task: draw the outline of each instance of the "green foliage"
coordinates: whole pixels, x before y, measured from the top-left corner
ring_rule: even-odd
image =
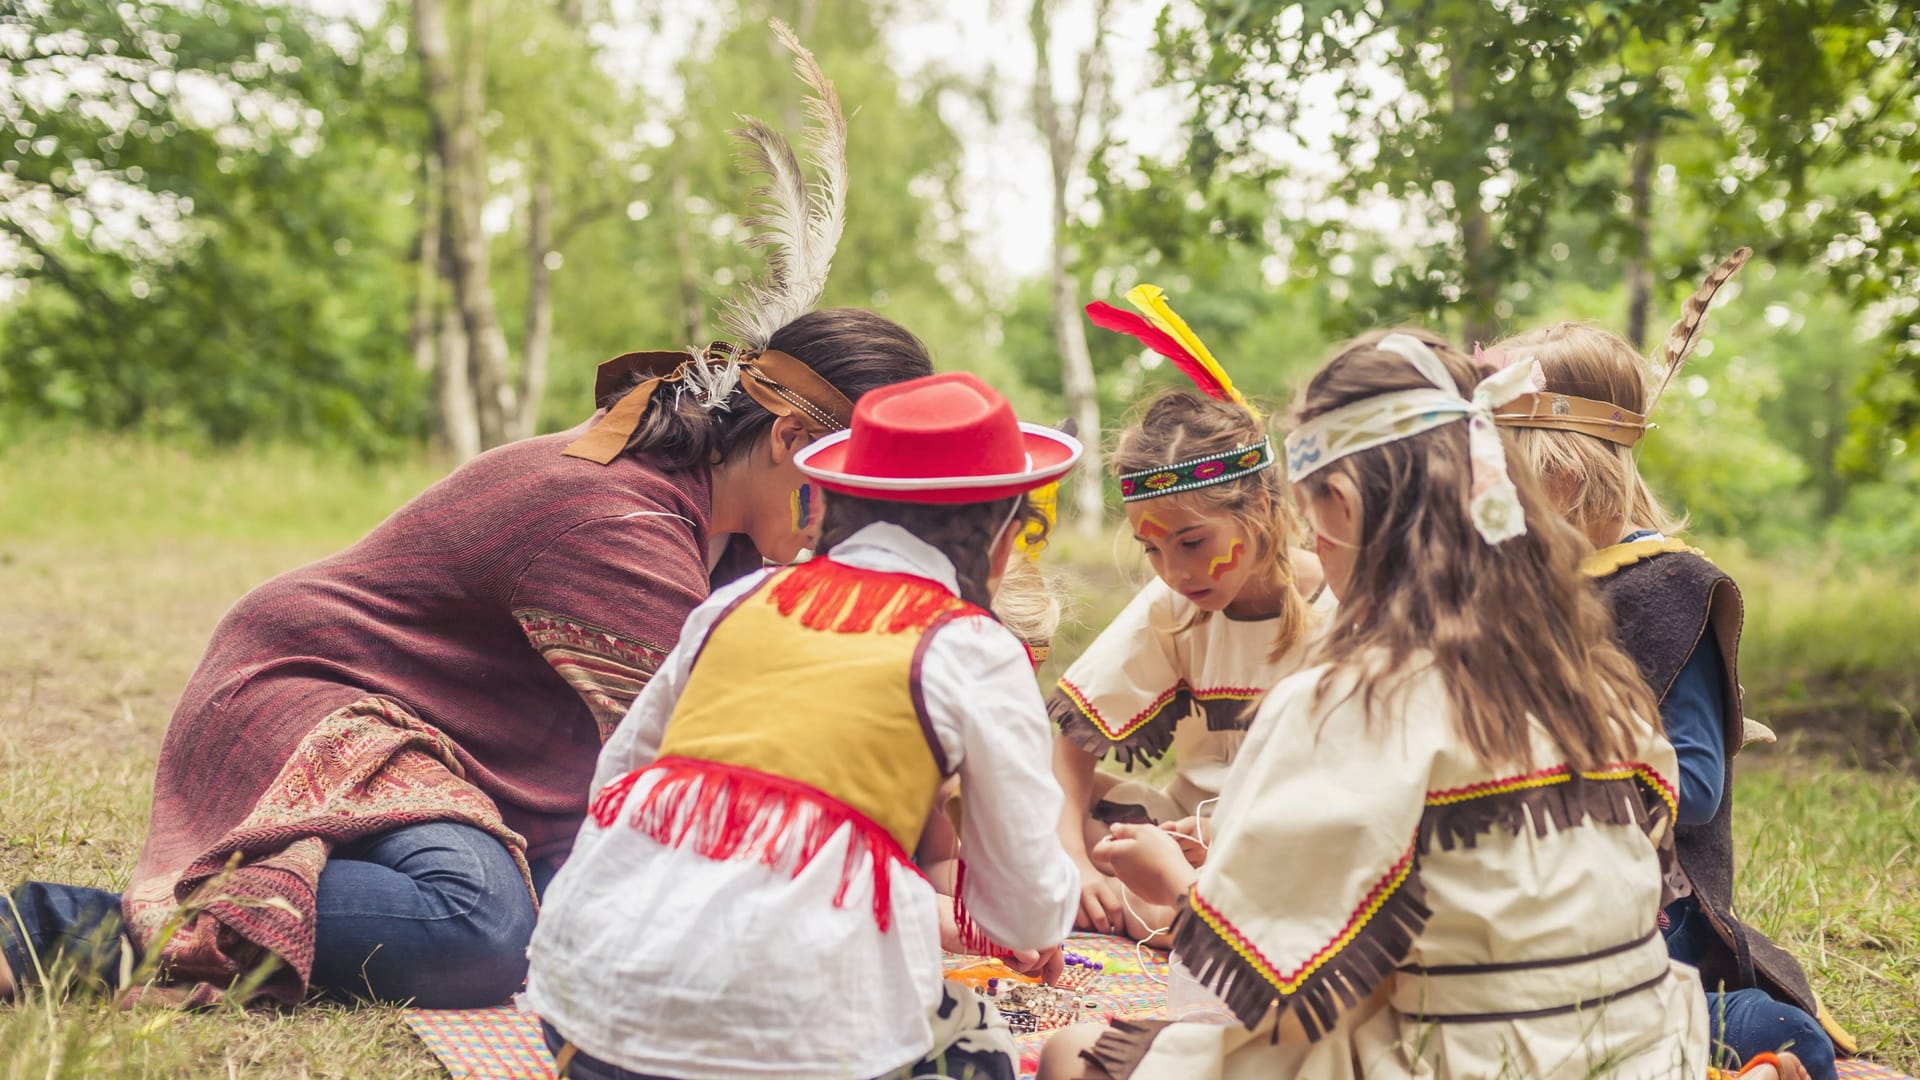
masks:
[[[103,426],[199,433],[222,441],[265,432],[377,451],[420,434],[425,416],[404,340],[408,217],[391,192],[403,192],[417,117],[398,93],[396,57],[375,38],[338,49],[319,36],[308,16],[270,5],[229,3],[140,7],[53,0],[0,15],[1,45],[14,78],[2,99],[11,141],[0,196],[0,234],[10,241],[28,288],[0,317],[0,395],[11,413],[70,417]]]

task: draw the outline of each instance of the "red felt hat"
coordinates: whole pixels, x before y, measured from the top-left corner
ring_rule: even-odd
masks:
[[[856,404],[850,429],[823,437],[802,450],[795,459],[800,471],[829,491],[878,500],[935,504],[988,503],[1055,482],[1077,463],[1083,448],[1073,437],[1043,426],[1018,422],[1007,399],[973,374],[957,371],[915,379],[867,392]]]

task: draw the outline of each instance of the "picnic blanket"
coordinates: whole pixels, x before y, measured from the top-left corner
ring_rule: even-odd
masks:
[[[534,1016],[510,1005],[486,1009],[458,1010],[408,1010],[404,1017],[408,1025],[456,1080],[552,1080],[552,1063]],[[1101,1007],[1089,1011],[1089,1019],[1156,1017],[1165,1011],[1167,966],[1163,956],[1150,950],[1137,950],[1132,942],[1108,936],[1076,934],[1067,942],[1067,949],[1103,963],[1105,971],[1099,987],[1088,994],[1099,1001]],[[1915,1080],[1896,1071],[1872,1063],[1852,1060],[1839,1063],[1840,1080]],[[1037,1068],[1037,1053],[1047,1033],[1019,1036],[1023,1077],[1031,1078]],[[949,957],[950,970],[977,962],[977,957]]]

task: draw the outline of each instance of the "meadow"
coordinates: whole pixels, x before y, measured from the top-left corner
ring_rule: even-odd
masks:
[[[170,711],[216,620],[233,600],[264,578],[345,545],[438,474],[425,460],[370,466],[288,449],[197,451],[131,440],[48,437],[17,440],[0,452],[0,884],[33,877],[115,888],[125,885],[146,823],[153,764]],[[1743,755],[1737,787],[1743,914],[1802,956],[1828,1004],[1880,1061],[1920,1070],[1920,745],[1914,715],[1920,707],[1920,580],[1892,568],[1847,567],[1816,552],[1759,559],[1704,541],[1745,582],[1749,609],[1743,669],[1751,714],[1781,729],[1782,743]],[[0,1080],[99,1077],[422,1077],[442,1074],[391,1009],[318,1007],[291,1013],[224,1008],[196,1014],[118,1010],[95,999],[38,994],[0,1012]],[[1048,554],[1075,594],[1074,617],[1055,650],[1057,665],[1074,655],[1143,574],[1117,536],[1088,540],[1062,536]]]

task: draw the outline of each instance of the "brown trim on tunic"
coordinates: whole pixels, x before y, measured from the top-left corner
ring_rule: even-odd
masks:
[[[1651,979],[1611,994],[1602,995],[1569,1004],[1532,1010],[1467,1014],[1419,1014],[1418,1020],[1437,1024],[1500,1022],[1537,1019],[1595,1009],[1610,1003],[1654,988],[1662,984],[1671,975],[1671,968],[1667,968]]]
[[[1621,954],[1643,946],[1655,938],[1659,932],[1657,925],[1636,939],[1583,954],[1539,960],[1473,964],[1433,965],[1404,965],[1398,970],[1408,974],[1432,976],[1449,976],[1497,973],[1570,966]]]

